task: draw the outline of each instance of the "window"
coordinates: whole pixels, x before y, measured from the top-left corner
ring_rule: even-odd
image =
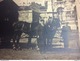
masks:
[[[62,0],[56,0],[59,1],[64,1]]]
[[[74,0],[70,0],[70,2],[74,3],[76,1]]]

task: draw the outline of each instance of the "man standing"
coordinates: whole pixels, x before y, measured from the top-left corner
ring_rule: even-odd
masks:
[[[66,23],[65,26],[62,27],[62,30],[61,35],[63,39],[64,44],[64,48],[68,48],[68,44],[69,38],[71,31],[70,33],[71,29],[69,25],[68,27],[68,23]]]

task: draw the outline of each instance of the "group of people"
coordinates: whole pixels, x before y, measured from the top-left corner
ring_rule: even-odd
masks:
[[[43,32],[41,37],[42,39],[41,38],[38,44],[41,43],[39,46],[40,50],[43,51],[43,50],[46,51],[46,49],[51,48],[53,47],[52,43],[54,42],[52,42],[55,35],[58,30],[58,28],[61,28],[61,34],[60,32],[61,36],[59,37],[62,37],[62,40],[64,44],[64,48],[68,48],[68,43],[71,31],[71,29],[68,23],[64,23],[66,24],[62,26],[62,29],[60,23],[60,19],[59,18],[55,18],[49,17],[48,21],[45,25],[44,22],[44,20],[42,20],[44,25],[43,24],[44,29],[43,27]]]
[[[55,18],[49,17],[48,21],[45,23],[44,24],[44,20],[41,20],[43,24],[42,27],[43,25],[43,29],[42,33],[43,32],[41,37],[40,35],[40,39],[38,44],[41,51],[43,50],[47,51],[45,50],[52,47],[52,41],[55,35],[57,30],[60,26],[60,20],[57,18]],[[40,44],[40,45],[39,46],[39,44]]]

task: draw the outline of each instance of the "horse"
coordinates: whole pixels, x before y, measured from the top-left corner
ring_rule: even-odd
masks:
[[[17,22],[13,24],[14,30],[13,43],[13,49],[20,49],[20,46],[19,41],[21,37],[22,33],[24,33],[28,35],[29,35],[28,42],[29,43],[27,43],[30,48],[31,46],[30,47],[31,43],[31,38],[35,36],[38,38],[42,33],[41,34],[42,28],[43,27],[39,24],[37,24],[39,25],[33,28],[32,27],[31,23],[20,21]],[[16,43],[16,41],[17,41],[17,42]]]

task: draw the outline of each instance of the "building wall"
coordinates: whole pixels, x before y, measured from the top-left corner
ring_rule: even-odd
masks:
[[[72,16],[74,14],[76,16],[73,12],[74,10],[75,5],[76,6],[75,2],[71,2],[71,0],[58,0],[60,1],[56,0],[53,0],[53,4],[52,4],[51,0],[48,0],[48,4],[47,11],[45,11],[45,12],[40,14],[40,16],[45,20],[45,24],[48,20],[48,18],[53,16],[52,13],[48,13],[51,12],[53,12],[52,10],[52,6],[50,5],[54,5],[53,6],[54,13],[55,13],[57,12],[58,14],[59,20],[60,18],[61,26],[65,25],[63,23],[69,22],[69,27],[70,25],[72,30],[77,30],[77,19],[76,18]],[[26,21],[28,20],[31,24],[32,20],[32,14],[27,12],[30,12],[28,10],[26,11],[20,11],[19,14],[20,14],[19,17],[20,22],[21,20]],[[54,16],[56,15],[54,14]],[[59,9],[60,9],[60,10],[59,11]]]
[[[63,0],[57,1],[59,0],[53,0],[53,3],[50,2],[52,1],[50,0],[48,1],[48,5],[47,12],[52,12],[52,7],[51,4],[53,5],[54,14],[56,11],[58,14],[58,16],[61,22],[65,22],[63,23],[69,22],[69,27],[70,25],[72,30],[77,30],[77,25],[76,20],[77,22],[76,17],[76,15],[72,12],[76,9],[74,9],[75,5],[76,7],[75,2],[71,2],[71,0]],[[53,15],[52,14],[52,13],[51,14],[47,14],[48,17]],[[74,17],[72,16],[75,15]],[[60,24],[63,25],[65,24]]]
[[[78,20],[77,18],[78,21],[78,25],[79,35],[79,48],[80,46],[80,12],[79,14],[80,10],[80,0],[76,0],[75,5],[76,3],[77,15]]]

